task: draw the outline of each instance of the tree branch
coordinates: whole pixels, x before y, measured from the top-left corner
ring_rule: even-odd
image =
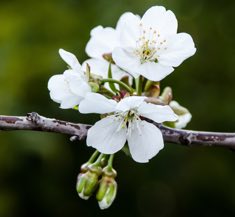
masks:
[[[87,134],[87,130],[89,129],[90,125],[73,123],[60,120],[52,119],[41,116],[35,112],[31,112],[33,113],[28,113],[27,116],[1,116],[0,114],[0,130],[8,131],[17,130],[30,130],[35,131],[54,132],[64,134],[65,134],[78,137],[80,140],[85,138]]]
[[[8,131],[15,130],[28,130],[49,132],[53,132],[70,135],[72,140],[81,140],[85,138],[87,134],[87,130],[92,126],[78,123],[73,123],[60,120],[52,119],[41,116],[34,112],[26,114],[27,116],[0,116],[0,130]],[[165,142],[179,144],[191,147],[196,146],[222,147],[231,149],[235,150],[235,133],[209,132],[196,131],[188,130],[182,130],[170,128],[154,123],[162,132]]]

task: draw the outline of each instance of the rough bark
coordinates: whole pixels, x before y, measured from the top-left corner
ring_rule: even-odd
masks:
[[[92,126],[90,125],[75,123],[43,117],[34,112],[26,114],[27,116],[0,116],[0,130],[8,131],[15,130],[30,130],[37,131],[52,132],[70,135],[72,140],[81,140],[85,138],[87,134],[87,130]],[[209,132],[175,129],[167,127],[154,123],[162,132],[165,142],[184,145],[189,147],[196,146],[222,147],[231,149],[235,150],[235,133]]]

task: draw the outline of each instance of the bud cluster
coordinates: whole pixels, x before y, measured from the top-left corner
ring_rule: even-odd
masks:
[[[96,192],[96,198],[101,209],[105,209],[109,207],[110,207],[116,196],[117,190],[117,184],[115,180],[117,173],[112,167],[111,165],[106,165],[108,166],[103,167],[106,163],[105,159],[106,157],[101,154],[99,158],[93,163],[90,163],[89,161],[81,166],[81,170],[78,176],[77,180],[76,189],[80,198],[87,200],[88,199]]]

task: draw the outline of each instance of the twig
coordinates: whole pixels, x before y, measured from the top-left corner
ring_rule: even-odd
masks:
[[[33,113],[28,113],[27,116],[1,116],[0,114],[0,130],[8,131],[17,130],[29,130],[36,131],[53,132],[70,135],[74,137],[79,138],[80,140],[85,138],[87,134],[87,130],[89,129],[90,125],[73,123],[60,120],[52,119],[41,116],[35,112],[31,112]]]
[[[0,130],[8,131],[17,130],[28,130],[49,132],[53,132],[70,135],[72,140],[80,140],[85,138],[87,134],[87,130],[92,126],[78,123],[73,123],[44,117],[34,112],[26,114],[27,116],[0,116]],[[209,132],[198,131],[186,130],[182,130],[170,128],[154,123],[162,132],[165,141],[170,143],[179,144],[191,147],[196,146],[221,147],[227,148],[235,150],[235,133]]]

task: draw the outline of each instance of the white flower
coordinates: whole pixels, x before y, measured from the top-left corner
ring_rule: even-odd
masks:
[[[178,116],[178,120],[175,120],[177,121],[173,123],[175,128],[181,129],[186,127],[187,125],[191,120],[192,116],[188,109],[185,109],[187,108],[181,106],[178,102],[174,101],[171,101],[169,105]]]
[[[52,100],[58,103],[60,103],[60,107],[63,109],[73,108],[75,106],[79,104],[82,99],[83,99],[87,92],[91,92],[91,89],[86,79],[86,77],[81,68],[81,66],[77,59],[73,54],[66,51],[60,48],[59,53],[62,59],[71,67],[62,74],[55,75],[50,78],[48,82],[48,88],[50,92],[50,96]]]
[[[173,121],[177,120],[177,117],[169,106],[163,106],[151,104],[145,102],[146,97],[134,96],[127,97],[118,102],[111,99],[108,99],[101,95],[96,93],[88,93],[85,98],[80,104],[79,109],[80,113],[93,113],[104,114],[111,113],[110,115],[100,120],[88,130],[87,139],[87,145],[95,148],[102,153],[108,154],[112,154],[122,149],[126,142],[127,141],[132,158],[136,161],[141,163],[148,162],[153,157],[162,149],[164,145],[161,131],[154,125],[144,120],[141,120],[140,116],[150,119],[158,123],[161,123],[165,121]]]
[[[86,48],[85,50],[89,57],[94,58],[102,59],[104,54],[111,54],[113,51],[115,47],[119,47],[120,46],[119,33],[119,28],[117,24],[117,30],[111,27],[107,27],[105,28],[101,26],[98,26],[92,29],[91,32],[91,37],[86,46]]]
[[[104,55],[110,56],[110,60],[112,58],[111,55],[114,49],[115,48],[121,46],[120,41],[120,35],[119,33],[121,28],[123,24],[119,22],[118,21],[116,28],[116,29],[109,27],[103,28],[105,27],[99,26],[96,27],[91,30],[91,37],[87,44],[86,49],[86,53],[92,58],[87,60],[82,64],[83,71],[86,67],[86,64],[89,64],[92,73],[104,77],[102,78],[107,78],[108,76],[108,72],[109,62],[108,60],[104,58]],[[119,80],[125,76],[129,76],[129,75],[114,64],[111,64],[112,74],[114,79]],[[132,81],[129,77],[129,81],[132,82]],[[106,83],[106,87],[108,87],[107,85]]]
[[[121,46],[113,50],[112,57],[117,65],[131,74],[136,77],[142,75],[150,80],[157,81],[161,80],[173,71],[175,67],[179,66],[184,60],[193,55],[196,51],[193,40],[189,34],[185,33],[177,33],[177,29],[178,25],[177,20],[173,12],[169,10],[167,11],[163,6],[154,6],[147,10],[142,18],[131,13],[127,13],[124,17],[124,15],[119,19],[125,19],[121,23],[123,23],[120,35]]]

